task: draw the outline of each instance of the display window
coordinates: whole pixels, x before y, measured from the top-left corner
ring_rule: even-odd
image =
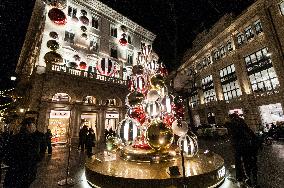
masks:
[[[284,123],[284,118],[283,111],[282,107],[280,103],[275,103],[277,104],[272,104],[259,106],[260,113],[262,124],[262,125],[271,124],[276,122],[277,123]]]
[[[119,114],[116,112],[110,112],[106,113],[105,125],[105,129],[108,130],[112,129],[114,132],[117,128],[117,125],[119,121]]]
[[[56,111],[52,110],[50,114],[49,122],[49,126],[47,127],[51,130],[52,136],[52,143],[66,143],[67,141],[67,129],[69,128],[70,118],[70,111]]]

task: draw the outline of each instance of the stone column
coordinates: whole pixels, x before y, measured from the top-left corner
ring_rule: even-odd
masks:
[[[48,123],[50,109],[48,103],[46,102],[41,102],[39,106],[38,113],[39,111],[39,114],[37,124],[37,129],[41,132],[45,133],[47,129],[48,125],[49,121]]]

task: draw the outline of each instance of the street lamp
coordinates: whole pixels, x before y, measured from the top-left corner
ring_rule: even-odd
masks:
[[[16,77],[15,76],[11,76],[10,80],[11,78],[11,81],[15,81],[16,79]]]

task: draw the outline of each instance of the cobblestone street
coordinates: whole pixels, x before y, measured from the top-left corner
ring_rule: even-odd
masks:
[[[258,165],[259,169],[259,183],[262,188],[283,188],[284,182],[284,142],[277,142],[270,146],[265,146],[259,155],[259,161]],[[45,188],[50,188],[59,187],[57,183],[66,177],[66,168],[67,164],[68,152],[67,148],[63,146],[54,148],[54,153],[50,156],[46,155],[43,161],[42,161],[38,170],[38,176],[36,180],[31,187],[34,188],[42,187]],[[229,141],[225,140],[218,141],[210,140],[199,140],[200,148],[204,149],[208,149],[218,154],[222,155],[225,160],[225,163],[227,171],[227,176],[225,182],[219,188],[233,188],[238,187],[236,183],[234,183],[234,175],[235,177],[234,169],[232,166],[234,163],[233,153]],[[72,177],[75,181],[75,185],[72,187],[79,188],[90,188],[84,177],[84,167],[85,153],[79,151],[74,147],[71,152],[70,165],[70,172],[69,177]]]

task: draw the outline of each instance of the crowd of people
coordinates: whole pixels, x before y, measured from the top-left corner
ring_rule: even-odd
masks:
[[[91,128],[89,128],[85,125],[80,129],[79,134],[79,142],[78,149],[81,149],[83,152],[86,148],[86,150],[88,157],[91,157],[93,153],[92,152],[92,148],[95,146],[96,136],[93,129]]]
[[[52,152],[51,144],[49,145],[51,142],[50,130],[45,134],[37,130],[36,122],[34,118],[28,117],[23,120],[19,125],[19,130],[13,129],[7,130],[1,133],[0,140],[0,163],[4,162],[3,163],[8,166],[8,169],[5,176],[3,188],[28,188],[33,181],[35,180],[37,171],[37,165],[43,157],[48,146],[48,153],[51,154]],[[0,176],[3,174],[1,172]]]

